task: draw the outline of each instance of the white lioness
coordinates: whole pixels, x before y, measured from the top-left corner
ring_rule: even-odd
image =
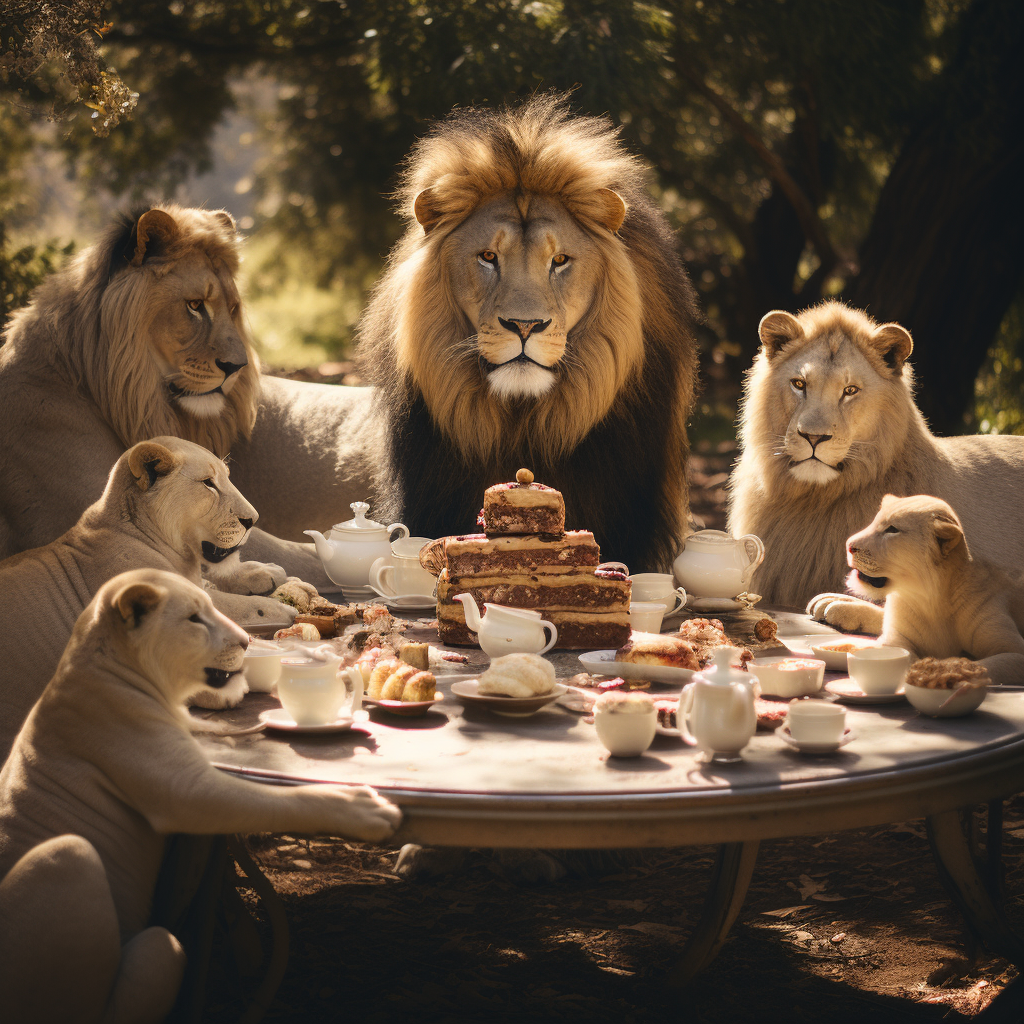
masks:
[[[0,665],[0,760],[7,755],[15,735],[56,668],[79,614],[104,582],[128,569],[148,567],[172,571],[201,584],[200,561],[230,554],[245,539],[258,514],[230,482],[225,464],[201,446],[169,436],[136,444],[115,462],[103,494],[69,531],[51,543],[0,562]],[[244,623],[292,619],[295,610],[265,597],[218,593],[212,596],[223,612]],[[233,565],[235,572],[221,575],[238,588],[268,589],[283,581],[283,571],[278,567],[252,562]],[[224,689],[199,695],[212,708],[236,704],[247,690],[240,675]]]
[[[212,768],[189,732],[185,700],[200,690],[215,693],[238,674],[247,642],[246,633],[218,612],[202,590],[175,574],[141,569],[109,580],[80,617],[57,671],[29,716],[0,775],[0,985],[5,1020],[34,1023],[160,1021],[171,1007],[180,983],[184,956],[176,939],[165,929],[146,925],[168,833],[214,834],[271,831],[324,832],[369,841],[382,841],[399,825],[401,812],[370,788],[320,785],[284,789],[247,782]]]
[[[742,452],[730,481],[729,529],[736,535],[755,533],[765,542],[766,555],[750,586],[773,604],[804,606],[814,595],[839,590],[845,575],[845,540],[873,517],[884,494],[933,494],[957,508],[973,552],[1011,567],[1024,569],[1024,436],[974,436],[939,438],[931,434],[913,399],[910,334],[896,323],[878,325],[863,313],[831,301],[795,316],[778,310],[765,315],[759,327],[762,347],[748,376],[740,426]],[[812,610],[840,629],[881,629],[881,609],[844,595],[828,594]]]
[[[991,562],[972,557],[959,518],[947,502],[924,494],[900,499],[887,494],[871,526],[848,539],[847,550],[851,573],[846,584],[852,591],[872,600],[885,599],[881,643],[907,648],[917,657],[949,658],[964,655],[982,661],[995,683],[1023,683],[1024,675],[1024,573],[1009,574]]]

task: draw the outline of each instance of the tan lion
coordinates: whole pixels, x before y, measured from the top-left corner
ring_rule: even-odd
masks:
[[[73,525],[103,491],[109,470],[126,448],[155,435],[171,435],[195,442],[222,456],[254,429],[261,389],[258,361],[252,349],[234,279],[240,261],[234,223],[229,214],[167,206],[120,220],[106,236],[38,288],[30,305],[11,316],[0,352],[0,434],[6,439],[0,454],[0,558],[50,542]],[[310,546],[270,537],[256,530],[246,550],[247,557],[285,565],[290,573],[330,587]],[[296,527],[288,536],[301,538],[301,529],[318,520],[316,506],[297,499],[292,478],[286,473],[250,477],[261,484],[251,496],[259,508],[270,507],[273,524],[275,501],[294,504]],[[317,465],[318,453],[312,454],[306,486],[336,492],[337,457],[332,437],[329,466]],[[274,402],[290,383],[266,377],[262,390],[271,410],[293,408],[289,398]],[[331,429],[343,430],[343,420],[336,417]]]
[[[184,955],[176,938],[163,928],[146,926],[167,834],[209,834],[275,831],[321,832],[378,842],[389,836],[401,820],[400,810],[368,788],[325,785],[278,788],[238,779],[213,769],[190,733],[184,702],[197,692],[215,694],[239,672],[248,637],[216,610],[205,592],[175,574],[145,569],[116,576],[102,588],[79,619],[55,674],[29,716],[0,775],[0,986],[5,1020],[37,1023],[159,1021],[170,1011],[182,977]]]
[[[80,613],[106,581],[127,569],[149,567],[178,573],[199,585],[201,560],[230,555],[244,541],[258,514],[232,484],[224,462],[196,444],[171,437],[161,437],[135,445],[119,459],[111,471],[104,492],[71,529],[52,543],[0,561],[0,664],[4,665],[0,690],[0,761],[5,757],[19,728],[56,668]],[[218,592],[211,595],[222,611],[241,622],[290,621],[295,611],[270,598]],[[220,578],[235,590],[269,590],[284,580],[280,567],[249,562],[241,564],[233,576]],[[213,695],[205,691],[199,697],[213,707],[237,704],[247,691],[241,675]]]
[[[872,519],[884,495],[933,494],[957,508],[973,552],[1014,568],[1024,568],[1024,437],[1004,436],[935,437],[913,402],[910,334],[896,323],[878,325],[866,315],[836,302],[827,302],[795,316],[778,310],[765,315],[760,326],[761,349],[747,378],[740,427],[741,454],[730,481],[729,529],[735,534],[756,533],[764,542],[767,556],[753,577],[752,588],[773,603],[801,607],[816,595],[838,590],[845,575],[845,540]],[[827,594],[811,608],[841,628],[879,631],[881,609],[843,595]]]
[[[995,683],[1024,683],[1024,573],[1008,574],[996,563],[972,556],[958,516],[947,502],[924,494],[900,499],[887,494],[870,526],[848,539],[847,552],[852,571],[847,581],[849,589],[869,600],[885,599],[881,643],[909,649],[915,657],[951,658],[963,655],[980,660]]]
[[[638,570],[665,567],[677,553],[687,517],[686,421],[692,405],[696,367],[695,298],[665,220],[645,191],[643,167],[623,147],[608,121],[571,116],[563,99],[540,95],[512,109],[457,111],[416,145],[398,196],[409,223],[364,318],[361,331],[362,362],[376,388],[385,458],[377,489],[389,517],[401,517],[415,534],[430,536],[473,531],[484,488],[530,465],[538,480],[564,491],[567,528],[592,528],[605,554]]]

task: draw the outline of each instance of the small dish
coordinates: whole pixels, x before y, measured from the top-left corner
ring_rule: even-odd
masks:
[[[862,647],[873,647],[877,645],[877,640],[857,635],[835,634],[822,633],[793,637],[779,637],[779,641],[795,655],[815,658],[824,661],[827,671],[847,672],[847,652],[831,650],[828,645],[849,643]]]
[[[826,681],[824,685],[825,691],[833,695],[838,702],[853,705],[880,705],[900,702],[906,699],[902,686],[896,693],[878,694],[865,693],[852,678],[841,678]]]
[[[774,731],[790,747],[802,753],[817,754],[834,752],[847,744],[856,737],[850,726],[846,728],[840,741],[829,743],[797,741],[790,733],[788,724],[784,723]]]
[[[961,690],[930,688],[911,685],[905,685],[905,695],[911,705],[921,713],[933,717],[960,717],[971,713],[977,709],[985,699],[987,690],[985,686]]]
[[[433,705],[443,700],[443,695],[439,694],[432,701],[407,701],[376,699],[363,696],[363,705],[369,705],[380,709],[394,715],[410,717],[416,717],[424,715]]]
[[[761,600],[760,595],[742,595],[736,598],[698,597],[690,593],[686,601],[685,608],[694,611],[705,613],[724,612],[748,609]]]
[[[470,679],[457,682],[451,684],[451,691],[467,706],[483,707],[497,714],[512,717],[525,717],[535,713],[548,704],[553,702],[566,693],[569,689],[566,685],[556,683],[551,691],[545,694],[524,698],[511,697],[492,694],[479,694],[479,679]]]
[[[298,725],[290,715],[282,707],[261,712],[258,719],[269,729],[300,733],[336,733],[350,730],[358,719],[348,716],[344,716],[331,723],[312,725]]]
[[[824,661],[816,659],[798,658],[790,656],[755,659],[749,663],[748,670],[759,679],[761,696],[790,698],[815,694],[821,690],[825,667]]]
[[[436,609],[436,598],[425,594],[390,595],[373,587],[368,588],[382,598],[387,605],[405,611]]]
[[[580,662],[589,674],[618,676],[624,679],[640,679],[659,683],[672,684],[688,682],[694,674],[694,670],[665,666],[639,664],[627,662],[620,662],[615,660],[616,651],[611,649],[585,653],[578,656]]]

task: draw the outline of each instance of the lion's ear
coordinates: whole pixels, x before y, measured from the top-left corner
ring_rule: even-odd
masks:
[[[135,230],[135,249],[131,261],[131,266],[140,267],[145,259],[160,255],[178,234],[179,229],[173,217],[163,210],[151,209],[142,215],[137,222]]]
[[[232,215],[227,210],[216,210],[214,215],[225,229],[232,234],[236,234],[237,228],[236,223]]]
[[[146,614],[156,608],[167,595],[167,590],[148,583],[138,582],[128,584],[118,591],[113,600],[113,606],[129,628],[137,628]]]
[[[415,197],[413,210],[417,221],[424,228],[424,232],[428,234],[438,224],[442,217],[442,212],[437,203],[437,197],[432,187],[423,190]]]
[[[146,491],[155,484],[158,479],[167,475],[180,465],[182,459],[161,444],[151,441],[145,441],[135,445],[128,453],[128,465],[137,486],[141,491]]]
[[[787,344],[796,339],[804,337],[804,329],[796,317],[786,311],[776,310],[768,313],[761,319],[758,330],[760,340],[769,358],[774,358]]]
[[[627,205],[620,195],[611,189],[603,188],[596,193],[597,207],[597,214],[594,219],[613,234],[619,230],[625,219],[627,212]]]
[[[877,328],[872,337],[872,343],[889,367],[899,374],[905,362],[912,352],[913,344],[910,333],[898,323],[886,323]]]
[[[933,522],[933,530],[937,539],[941,556],[945,557],[964,540],[964,536],[961,525],[954,519],[936,516]]]

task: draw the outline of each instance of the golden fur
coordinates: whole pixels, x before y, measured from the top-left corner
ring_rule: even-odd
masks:
[[[175,1000],[185,957],[176,939],[163,928],[147,925],[166,838],[171,833],[222,834],[274,831],[323,832],[377,843],[391,834],[402,818],[399,809],[367,787],[320,785],[280,788],[235,778],[213,768],[191,734],[185,700],[200,691],[214,697],[223,683],[239,673],[247,635],[215,610],[207,594],[179,576],[149,569],[122,574],[107,582],[79,618],[55,674],[31,712],[0,775],[0,983],[6,1020],[52,1024],[74,1021],[162,1021]]]
[[[964,655],[984,661],[995,682],[1024,683],[1024,573],[1008,574],[993,562],[973,558],[957,515],[947,502],[925,495],[897,498],[887,494],[870,526],[847,540],[848,561],[852,569],[848,582],[851,591],[870,600],[885,599],[881,644],[908,648],[916,657],[950,658]]]
[[[471,529],[484,487],[512,476],[520,465],[531,464],[539,480],[564,489],[571,523],[592,526],[609,555],[654,569],[674,555],[686,516],[686,419],[692,404],[696,362],[694,297],[663,219],[644,192],[642,168],[603,119],[571,116],[563,99],[545,95],[504,111],[459,111],[416,145],[398,197],[409,224],[363,320],[361,354],[365,368],[384,398],[384,434],[391,446],[382,488],[390,515],[401,515],[413,531],[431,536]],[[648,488],[635,526],[628,525],[618,479]],[[639,441],[657,436],[660,442],[645,454]],[[542,325],[525,333],[516,324]],[[597,502],[598,480],[606,492]]]
[[[989,558],[1001,555],[1008,566],[1024,568],[1024,438],[1000,436],[934,437],[914,403],[912,375],[907,359],[912,347],[910,335],[897,324],[878,324],[862,312],[828,301],[795,317],[779,310],[766,315],[759,327],[762,347],[747,378],[740,425],[741,454],[730,481],[729,528],[736,535],[754,533],[763,539],[767,555],[752,580],[752,589],[776,604],[803,606],[812,596],[836,590],[845,576],[845,539],[872,519],[883,496],[926,493],[939,496],[958,509],[973,548]],[[856,619],[827,620],[846,629],[867,628],[881,620],[878,611],[863,624],[864,602],[855,602],[860,608]]]

